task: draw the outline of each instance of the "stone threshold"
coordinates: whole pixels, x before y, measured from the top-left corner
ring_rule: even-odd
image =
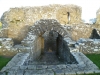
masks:
[[[74,56],[78,63],[79,64],[67,64],[51,65],[24,65],[24,63],[29,57],[29,53],[19,53],[13,57],[11,61],[9,62],[8,63],[0,72],[0,75],[76,75],[85,74],[100,73],[100,71],[98,67],[89,59],[82,53],[80,52],[71,52],[73,56]]]

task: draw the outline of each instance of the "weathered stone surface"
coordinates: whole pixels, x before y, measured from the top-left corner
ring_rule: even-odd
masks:
[[[28,68],[28,66],[20,66],[20,68],[18,68],[24,70]]]
[[[28,65],[28,69],[36,69],[37,68],[36,65]]]
[[[100,43],[100,39],[84,39],[83,38],[79,39],[76,43],[75,47],[77,50],[78,48],[80,52],[87,54],[88,52],[88,54],[95,53],[99,54],[100,52],[100,47],[99,49]]]
[[[66,65],[58,65],[56,66],[60,69],[62,69],[66,68]]]
[[[0,72],[0,75],[6,75],[6,73],[4,72]]]
[[[10,60],[12,61],[9,61],[7,65],[1,70],[2,72],[5,71],[9,69],[15,70],[19,69],[19,67],[23,65],[26,60],[29,56],[29,53],[19,53]]]
[[[75,24],[73,23],[78,24],[81,22],[81,7],[74,5],[49,5],[49,6],[33,7],[28,7],[16,8],[12,8],[8,11],[5,12],[2,17],[1,20],[3,28],[7,28],[8,26],[8,32],[7,37],[12,38],[13,38],[13,39],[15,43],[16,45],[16,43],[20,43],[20,42],[27,34],[29,30],[29,27],[34,24],[37,20],[44,19],[56,19],[62,24],[66,24],[68,23]],[[68,15],[67,11],[68,12],[71,14],[68,16]],[[70,17],[71,20],[68,20],[69,18]]]
[[[18,70],[16,74],[17,75],[24,75],[24,70]]]
[[[6,28],[4,28],[0,30],[0,38],[4,38],[3,37],[7,38],[8,36],[8,29]]]
[[[6,74],[11,75],[16,75],[16,70],[11,70]]]
[[[90,70],[88,71],[84,71],[85,74],[93,74],[94,72],[94,70]]]
[[[12,70],[18,70],[19,68],[19,66],[15,66],[10,69]]]
[[[14,43],[12,39],[13,38],[0,38],[0,44],[2,47],[6,47],[9,48],[13,47]]]
[[[79,62],[78,60],[78,64],[66,64],[52,65],[34,65],[26,64],[28,65],[23,64],[21,67],[21,65],[17,66],[14,65],[9,68],[6,67],[10,67],[8,66],[4,67],[7,68],[7,69],[4,70],[4,68],[1,70],[3,72],[0,72],[1,75],[3,75],[1,74],[5,75],[5,73],[8,73],[8,75],[56,75],[54,74],[59,75],[76,75],[87,74],[100,73],[100,71],[97,66],[93,64],[93,62],[88,59],[83,53],[79,52],[72,52],[72,55],[76,58],[80,60]],[[19,57],[22,59],[21,57],[25,55],[23,54],[24,55],[20,54],[19,54]],[[17,59],[15,60],[20,60],[18,59]],[[85,66],[82,65],[87,65]],[[85,63],[82,63],[83,62]],[[35,66],[37,67],[34,67]]]
[[[40,70],[45,69],[48,67],[45,65],[37,65],[36,68],[38,70],[42,69]]]
[[[72,30],[71,31],[71,35],[72,39],[76,41],[80,39],[81,38],[89,38],[93,29],[94,27],[95,29],[95,27],[88,25],[80,24],[82,25],[79,25],[71,26]]]
[[[54,72],[51,70],[26,70],[24,75],[54,75]]]
[[[36,75],[38,71],[36,70],[25,70],[25,71],[24,75]]]
[[[48,69],[57,69],[57,66],[52,65],[48,65]]]
[[[55,74],[58,75],[64,75],[64,71],[61,69],[57,69],[56,71],[55,69]]]

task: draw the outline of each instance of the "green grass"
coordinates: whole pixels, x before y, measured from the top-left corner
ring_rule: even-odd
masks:
[[[99,67],[100,70],[100,54],[86,54],[87,57],[95,64]],[[86,75],[100,75],[100,73],[96,74],[83,74]]]
[[[86,54],[87,57],[92,61],[93,61],[93,63],[97,65],[99,68],[100,70],[100,54]]]
[[[6,67],[6,65],[11,59],[11,58],[0,56],[0,71],[5,65]]]

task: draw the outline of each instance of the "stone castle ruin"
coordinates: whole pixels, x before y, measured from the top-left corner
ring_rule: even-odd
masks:
[[[82,74],[99,73],[100,73],[100,71],[98,67],[83,54],[84,53],[100,53],[100,37],[98,28],[95,27],[97,26],[93,26],[87,25],[81,22],[81,7],[74,5],[59,5],[54,5],[45,6],[37,7],[28,7],[16,8],[12,8],[8,11],[5,12],[1,18],[1,21],[3,25],[1,30],[0,33],[0,55],[9,56],[14,56],[10,62],[1,70],[0,74],[9,75],[20,75],[18,74],[25,75],[34,75],[32,74],[38,75],[36,74],[42,75],[46,74],[47,75],[66,75],[73,74],[71,75]]]
[[[48,5],[50,6],[34,7],[28,7],[16,8],[12,8],[8,11],[5,12],[1,18],[1,21],[3,25],[3,28],[7,28],[6,32],[4,29],[5,34],[2,36],[6,37],[13,38],[13,39],[16,43],[20,43],[22,39],[23,40],[27,34],[29,30],[30,25],[31,26],[37,21],[41,19],[55,19],[59,21],[59,23],[64,25],[69,24],[77,24],[81,23],[81,7],[74,5]]]

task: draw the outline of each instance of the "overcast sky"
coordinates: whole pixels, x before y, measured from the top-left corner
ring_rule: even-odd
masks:
[[[3,12],[4,12],[8,10],[10,9],[8,8],[14,7],[29,6],[39,6],[53,4],[74,4],[82,7],[82,19],[86,20],[87,21],[92,18],[95,18],[96,16],[96,12],[100,7],[100,0],[0,0],[0,18],[2,16]]]

